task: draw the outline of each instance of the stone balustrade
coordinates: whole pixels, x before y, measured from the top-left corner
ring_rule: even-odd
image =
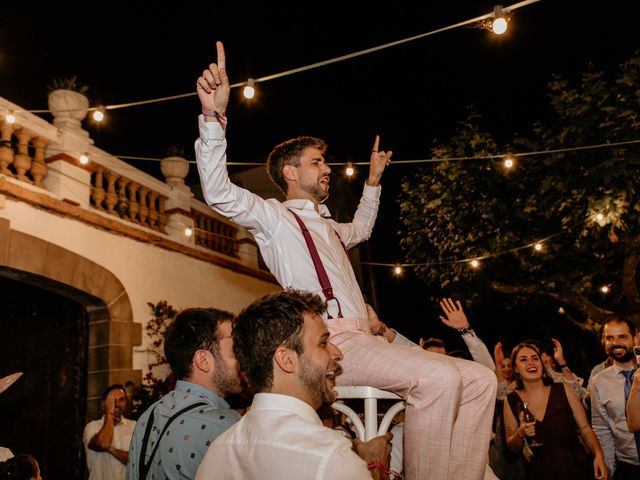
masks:
[[[61,123],[61,114],[54,113],[53,125],[45,120],[0,97],[0,178],[4,176],[19,184],[24,183],[48,191],[48,198],[55,198],[88,211],[98,211],[102,216],[111,217],[118,221],[131,222],[139,226],[159,232],[180,243],[188,244],[238,259],[244,265],[259,270],[257,248],[246,231],[209,209],[207,205],[195,199],[189,187],[183,183],[189,169],[189,162],[180,157],[167,157],[160,164],[167,179],[164,183],[94,146],[88,132],[81,128],[80,121]],[[90,160],[88,164],[79,163],[81,154],[87,154]],[[193,228],[194,235],[189,237],[184,234],[186,226]],[[15,122],[11,123],[6,119],[9,112],[15,112]],[[105,220],[105,225],[116,225]]]

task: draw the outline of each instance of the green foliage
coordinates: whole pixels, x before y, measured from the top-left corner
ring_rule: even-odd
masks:
[[[633,145],[518,157],[515,167],[507,172],[500,159],[461,161],[449,160],[423,169],[414,177],[404,179],[399,200],[402,220],[401,245],[411,263],[438,262],[479,257],[510,250],[553,235],[539,254],[532,249],[517,250],[481,261],[481,269],[475,270],[465,263],[419,267],[417,271],[426,282],[450,289],[454,285],[485,296],[491,287],[509,293],[542,294],[563,302],[569,302],[588,316],[605,312],[604,308],[622,309],[634,313],[640,309],[631,295],[617,295],[605,300],[596,289],[603,284],[612,285],[613,292],[623,292],[623,262],[638,248],[640,200],[637,189],[640,172],[640,146]],[[490,134],[480,128],[480,115],[472,114],[463,121],[449,141],[434,148],[431,156],[442,158],[493,155],[497,153],[539,151],[640,139],[640,55],[624,63],[611,79],[601,72],[586,71],[575,85],[557,76],[549,84],[548,98],[555,118],[551,123],[535,125],[530,138],[516,137],[508,145],[498,146]],[[595,215],[600,212],[604,217],[596,222]]]
[[[79,82],[76,75],[70,77],[54,78],[51,83],[47,87],[48,92],[62,89],[74,91],[83,95],[84,95],[88,92],[89,86],[83,84]]]

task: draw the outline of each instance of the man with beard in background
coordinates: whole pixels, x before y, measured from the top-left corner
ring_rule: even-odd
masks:
[[[609,475],[613,480],[636,479],[640,478],[640,443],[628,429],[625,411],[625,407],[636,363],[633,351],[634,344],[638,344],[635,325],[627,319],[620,317],[615,317],[606,321],[602,328],[602,341],[606,352],[613,361],[613,365],[597,374],[590,384],[590,391],[593,428],[603,449]]]

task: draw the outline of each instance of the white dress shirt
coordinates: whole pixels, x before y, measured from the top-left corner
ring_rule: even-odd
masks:
[[[85,427],[83,435],[83,441],[85,448],[87,465],[89,472],[89,480],[124,480],[126,470],[126,466],[110,453],[105,451],[100,452],[90,449],[88,445],[93,436],[101,430],[105,418],[104,414],[102,418],[88,423]],[[114,426],[114,432],[112,442],[114,448],[128,452],[136,422],[122,417],[121,421]]]
[[[249,230],[253,235],[260,248],[264,261],[281,286],[310,291],[324,297],[309,251],[299,226],[289,209],[294,210],[304,222],[310,232],[333,288],[334,294],[340,303],[344,317],[351,318],[367,319],[365,303],[348,257],[341,244],[340,239],[348,249],[369,238],[377,216],[381,186],[372,187],[365,184],[363,195],[351,223],[338,223],[331,219],[327,207],[321,204],[317,212],[312,202],[304,199],[281,202],[275,199],[266,200],[231,183],[226,169],[226,139],[219,123],[207,122],[200,115],[199,120],[200,137],[195,144],[196,158],[205,200],[212,209]],[[332,300],[328,305],[329,313],[337,318],[337,304]]]
[[[345,480],[372,479],[366,464],[352,449],[352,443],[339,433],[324,426],[314,409],[306,403],[294,397],[279,394],[262,393],[255,395],[249,412],[238,422],[217,438],[209,448],[196,474],[196,480],[215,478],[230,480],[294,479],[299,480]]]
[[[603,450],[610,475],[615,471],[615,460],[635,465],[640,465],[638,454],[633,434],[629,432],[626,419],[624,390],[625,378],[621,373],[623,369],[615,363],[610,367],[605,369],[593,377],[589,387],[591,400],[592,420],[593,429]]]

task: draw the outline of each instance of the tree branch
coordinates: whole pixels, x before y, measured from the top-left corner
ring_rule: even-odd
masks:
[[[590,301],[585,297],[576,293],[569,295],[564,295],[546,290],[534,285],[508,285],[493,281],[490,285],[493,289],[503,293],[512,295],[516,294],[531,295],[538,295],[547,297],[570,306],[582,312],[586,319],[601,323],[615,313],[597,306]],[[589,325],[587,328],[592,329]]]
[[[630,240],[624,261],[622,273],[622,287],[626,298],[632,311],[640,311],[640,294],[636,279],[636,274],[638,266],[640,263],[640,256],[637,251],[640,247],[640,234]]]

